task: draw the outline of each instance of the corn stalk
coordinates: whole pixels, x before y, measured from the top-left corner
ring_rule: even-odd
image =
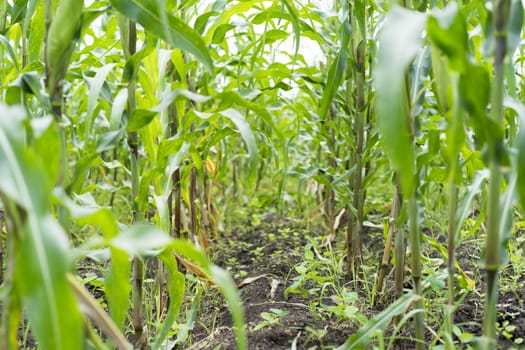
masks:
[[[139,257],[134,256],[132,261],[133,277],[133,316],[134,342],[135,346],[142,349],[146,344],[143,338],[144,329],[143,320],[143,263]],[[138,204],[137,199],[139,192],[139,181],[140,177],[139,170],[138,133],[135,130],[127,133],[127,140],[130,151],[129,155],[131,174],[131,186],[132,220],[134,224],[140,220],[141,214]],[[121,28],[124,52],[124,55],[127,60],[135,54],[137,50],[137,33],[136,22],[125,20]],[[127,91],[128,95],[127,104],[127,110],[128,120],[132,116],[136,108],[136,80],[133,74],[128,81]]]
[[[485,261],[486,281],[485,311],[483,321],[483,336],[487,338],[488,349],[496,349],[496,324],[498,289],[497,287],[498,275],[501,264],[500,248],[501,244],[500,221],[500,194],[502,182],[501,161],[498,149],[503,141],[491,139],[488,146],[488,157],[490,176],[488,195],[487,224],[486,251]],[[493,0],[493,27],[495,35],[495,47],[493,68],[494,72],[491,101],[491,120],[501,126],[504,120],[503,100],[504,96],[505,59],[507,55],[508,20],[510,13],[510,0]]]

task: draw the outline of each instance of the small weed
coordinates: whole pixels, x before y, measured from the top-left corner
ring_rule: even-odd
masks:
[[[256,331],[261,329],[270,325],[280,324],[280,321],[282,317],[286,316],[290,313],[289,312],[285,310],[275,309],[277,308],[272,308],[271,307],[270,312],[263,312],[259,315],[265,320],[261,322],[255,326],[252,330],[252,331]]]

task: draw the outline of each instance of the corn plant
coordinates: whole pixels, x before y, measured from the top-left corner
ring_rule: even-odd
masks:
[[[449,267],[449,305],[451,309],[454,298],[454,254],[457,228],[456,209],[458,158],[462,146],[464,113],[468,114],[480,146],[486,145],[488,152],[487,165],[490,171],[487,216],[487,238],[485,264],[487,272],[486,309],[484,324],[484,343],[492,349],[495,345],[495,316],[497,272],[501,262],[502,237],[506,237],[507,220],[512,199],[508,192],[500,202],[501,182],[501,165],[506,162],[505,139],[503,132],[503,58],[516,48],[507,46],[508,23],[520,23],[512,28],[518,36],[521,31],[520,15],[516,22],[510,20],[508,9],[511,5],[497,2],[494,8],[501,6],[489,17],[495,20],[486,24],[487,36],[484,40],[491,42],[493,29],[502,35],[500,46],[494,45],[496,57],[494,61],[494,79],[491,84],[485,65],[470,63],[465,22],[457,12],[457,7],[452,5],[428,18],[417,13],[396,9],[397,13],[386,20],[383,39],[384,51],[379,53],[378,73],[378,108],[385,145],[395,167],[400,173],[403,193],[412,193],[413,200],[409,200],[409,212],[414,212],[414,169],[414,157],[407,127],[407,109],[400,103],[403,99],[402,92],[392,92],[384,82],[391,81],[396,86],[403,87],[402,75],[391,70],[391,64],[381,60],[391,60],[393,56],[400,62],[398,72],[408,68],[422,44],[421,31],[426,25],[431,42],[443,52],[451,69],[459,73],[447,75],[439,55],[433,55],[434,73],[442,111],[448,118],[446,158],[448,171],[449,201],[449,247],[448,251]],[[419,236],[414,227],[410,231],[412,262],[412,274],[417,295],[421,293],[418,280],[420,276],[419,245]],[[393,36],[403,32],[406,51],[400,52]],[[407,30],[406,26],[396,28],[396,22],[403,17],[411,22],[413,27]],[[416,225],[417,215],[409,214],[410,226]],[[447,316],[449,333],[452,322],[452,309]],[[448,41],[452,32],[462,40]],[[487,110],[490,90],[492,95],[489,117]],[[515,184],[511,177],[507,185],[510,192]],[[416,324],[416,331],[422,327],[422,318]],[[390,116],[394,105],[394,115]],[[391,133],[395,128],[396,134]]]
[[[184,241],[173,241],[158,229],[140,224],[149,208],[149,187],[154,178],[163,174],[141,159],[142,148],[150,154],[157,154],[159,146],[152,143],[151,131],[146,129],[156,115],[163,112],[181,93],[169,94],[171,87],[151,100],[164,99],[160,107],[142,102],[140,95],[144,85],[149,83],[141,69],[148,68],[146,59],[161,38],[171,45],[191,53],[212,73],[214,65],[201,37],[177,17],[165,14],[164,9],[140,1],[117,1],[92,4],[85,10],[83,2],[60,1],[56,7],[52,2],[25,1],[12,5],[2,1],[2,19],[3,50],[9,51],[9,60],[2,60],[2,69],[10,69],[2,86],[2,99],[12,105],[23,104],[24,109],[2,107],[2,134],[7,132],[2,149],[2,198],[6,212],[8,233],[8,269],[4,283],[12,291],[3,303],[2,329],[3,349],[16,348],[18,343],[16,332],[24,311],[32,325],[32,331],[42,349],[80,348],[86,339],[100,348],[103,342],[89,325],[84,333],[84,322],[79,309],[85,310],[112,344],[122,349],[130,347],[123,335],[130,291],[130,259],[133,263],[134,294],[133,321],[136,347],[146,347],[150,341],[156,349],[163,345],[178,315],[184,293],[184,276],[178,272],[177,261],[187,263],[192,259],[195,271],[224,290],[232,307],[240,348],[246,347],[242,322],[242,310],[232,281],[225,272],[210,264],[202,253]],[[144,334],[143,259],[153,250],[167,268],[169,279],[167,287],[171,302],[156,336]],[[74,265],[89,251],[95,252],[109,247],[111,263],[106,275],[105,284],[111,319],[72,274]],[[108,31],[107,41],[115,47],[122,47],[124,60],[110,53],[92,68],[84,72],[77,70],[79,55],[87,55],[85,65],[95,57],[83,40],[84,35],[96,35],[89,25],[106,11],[109,5],[123,14],[113,12],[102,16],[102,24]],[[99,243],[90,243],[71,254],[67,246],[79,244],[71,239],[72,224],[77,226],[96,225],[104,237]],[[111,209],[80,199],[91,191],[100,191],[102,199],[116,206],[129,205],[130,220],[118,223]],[[166,163],[171,156],[171,170],[176,171],[187,149],[182,142],[177,141],[178,149],[171,148],[160,155],[160,161]],[[101,178],[108,182],[111,192],[103,192],[89,184]],[[170,182],[164,179],[155,184],[166,201]],[[130,196],[122,197],[127,188],[122,182],[122,174],[130,174]],[[169,230],[163,210],[159,210],[159,228]],[[124,89],[116,83],[114,69],[119,71],[125,84]],[[88,93],[87,103],[75,104],[75,97]],[[210,99],[182,91],[183,96],[203,101]],[[27,191],[40,173],[38,191]],[[61,226],[52,218],[55,211],[59,212]],[[38,318],[38,314],[51,318],[51,323]],[[120,229],[119,224],[132,224],[130,229]],[[140,23],[146,31],[138,31],[134,22]],[[112,181],[106,177],[106,171],[113,171]],[[27,254],[35,257],[21,265]],[[24,33],[21,42],[16,41],[18,33]],[[20,67],[27,68],[29,73],[20,73]],[[34,269],[34,273],[26,274],[23,269]],[[159,209],[166,208],[165,204],[157,203]],[[64,98],[66,90],[72,99]],[[45,81],[45,90],[41,88],[41,81]],[[43,117],[50,112],[54,118]],[[122,142],[127,131],[127,143]],[[153,244],[143,244],[146,238]],[[249,132],[245,126],[243,136]],[[242,125],[242,117],[236,124]]]
[[[330,275],[322,277],[321,293],[334,293],[338,306],[356,314],[336,314],[347,324],[360,326],[338,349],[364,348],[368,345],[391,348],[408,321],[414,321],[413,347],[420,349],[439,344],[450,350],[458,346],[455,312],[480,279],[464,270],[457,258],[466,236],[485,239],[481,266],[486,273],[483,330],[477,341],[481,348],[496,349],[498,278],[506,262],[507,244],[525,201],[525,109],[522,104],[522,2],[518,0],[468,1],[323,1],[295,0],[175,1],[119,0],[85,1],[18,0],[0,2],[0,282],[0,348],[36,347],[44,349],[109,348],[162,349],[175,342],[184,347],[196,314],[209,286],[218,287],[230,308],[238,348],[247,349],[246,331],[239,294],[229,274],[211,263],[206,252],[216,241],[227,240],[231,227],[259,218],[262,211],[303,219],[326,238],[328,260],[318,238],[306,246],[305,259],[286,294],[317,274],[319,266],[330,265]],[[84,270],[88,265],[98,272],[103,299],[93,298]],[[366,293],[370,299],[362,308],[345,308],[349,288]],[[382,224],[382,257],[374,261],[375,248],[366,244]],[[380,313],[370,306],[385,303],[392,292],[396,299]],[[273,324],[283,326],[285,312]],[[345,259],[346,276],[338,264]],[[309,309],[321,314],[312,300]]]

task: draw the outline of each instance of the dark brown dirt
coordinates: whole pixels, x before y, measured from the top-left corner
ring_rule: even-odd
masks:
[[[318,311],[309,299],[297,294],[290,294],[287,300],[283,293],[297,274],[293,267],[302,261],[308,235],[317,235],[291,220],[267,216],[259,223],[252,225],[248,224],[213,243],[211,255],[217,265],[227,268],[240,284],[247,282],[240,290],[244,305],[248,334],[249,349],[332,349],[342,344],[357,331],[357,324],[344,320],[340,320]],[[476,282],[475,289],[469,292],[458,289],[458,298],[467,293],[455,314],[455,321],[462,331],[470,333],[474,336],[480,336],[483,313],[483,273],[479,271],[479,249],[476,244],[465,243],[458,250],[459,266]],[[188,349],[235,349],[235,339],[231,327],[232,323],[226,306],[213,304],[203,298],[198,325],[194,329]],[[498,349],[521,349],[514,341],[519,338],[525,338],[525,289],[521,288],[512,292],[501,292],[498,305],[500,331],[498,335]],[[380,232],[368,232],[365,238],[366,254],[371,261],[378,261],[382,253],[382,237]],[[358,292],[364,306],[360,311],[371,317],[379,312],[393,300],[392,289],[393,281],[389,280],[384,302],[372,307],[366,305],[367,292],[363,290]],[[405,339],[394,344],[394,349],[414,349],[414,342],[409,340],[413,332],[410,323],[405,327],[397,335]],[[264,313],[271,313],[273,308],[285,313],[277,322],[260,328]],[[437,295],[436,303],[446,303],[444,291],[427,294],[427,301]],[[435,329],[427,331],[427,339],[434,339],[443,321],[437,320],[438,324],[430,325]],[[411,283],[408,268],[405,287],[410,287]],[[510,326],[510,332],[503,332],[503,325]],[[468,347],[468,343],[458,343],[459,348]],[[433,310],[434,316],[442,311]],[[272,285],[278,284],[272,292]],[[431,257],[435,252],[427,252]]]
[[[268,216],[260,225],[239,230],[228,236],[226,241],[216,244],[215,261],[217,265],[227,267],[241,286],[240,291],[243,300],[248,334],[249,350],[291,349],[294,344],[297,349],[323,349],[342,344],[356,330],[355,326],[328,316],[314,316],[315,311],[310,308],[310,301],[297,294],[290,294],[285,298],[285,289],[290,286],[294,266],[302,260],[303,248],[307,242],[307,231],[291,221]],[[192,345],[187,349],[236,349],[235,340],[231,327],[232,323],[227,308],[223,305],[215,317],[213,306],[204,302],[201,308],[201,321],[208,326],[210,321],[215,320],[215,330],[210,334],[202,327],[196,327],[193,333]],[[261,315],[265,313],[272,314],[272,310],[283,314],[277,322],[268,324],[258,329],[265,320]],[[257,279],[250,282],[252,277]]]

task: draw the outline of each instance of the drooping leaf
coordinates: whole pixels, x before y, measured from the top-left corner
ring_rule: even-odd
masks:
[[[48,73],[48,91],[50,96],[54,96],[57,86],[64,77],[70,62],[71,56],[75,42],[80,33],[82,13],[84,2],[76,0],[61,0],[56,11],[52,17],[52,21],[47,34],[46,59],[46,69]]]
[[[252,181],[256,174],[258,159],[258,152],[256,140],[252,130],[249,124],[245,118],[235,109],[230,108],[220,112],[220,114],[229,119],[235,124],[239,132],[247,147],[250,158],[250,177]]]
[[[53,192],[54,200],[56,203],[61,205],[68,210],[72,218],[80,225],[94,225],[99,227],[103,235],[108,239],[110,239],[117,236],[119,232],[117,221],[113,212],[107,207],[101,207],[96,205],[81,205],[76,203],[67,195],[65,191],[60,188],[56,188]]]
[[[294,33],[294,37],[295,51],[294,55],[296,59],[299,51],[300,45],[301,31],[300,22],[300,18],[299,14],[292,1],[293,0],[282,0],[286,7],[290,15],[290,19],[292,24],[292,26]]]
[[[173,91],[167,90],[159,104],[153,108],[147,109],[138,109],[134,110],[129,121],[126,129],[128,132],[132,131],[136,131],[148,125],[154,118],[157,114],[167,109],[173,101],[180,96],[196,102],[202,103],[211,99],[211,96],[205,96],[183,89],[177,89]]]
[[[385,150],[395,170],[399,171],[402,188],[404,193],[412,193],[415,187],[414,166],[415,155],[412,146],[406,90],[406,72],[409,65],[422,45],[422,38],[421,34],[424,30],[426,23],[426,18],[424,14],[416,12],[412,12],[395,6],[389,14],[381,32],[375,78],[377,94],[377,105],[378,125],[382,135]]]
[[[517,114],[519,118],[519,130],[515,142],[515,146],[517,151],[516,160],[517,185],[517,190],[521,204],[522,208],[525,208],[525,106],[520,102],[510,98],[506,98],[504,102],[505,106],[513,109]]]
[[[9,7],[9,11],[11,18],[11,25],[13,25],[23,20],[24,19],[27,7],[28,0],[17,0],[19,1],[15,1],[13,5]]]
[[[131,270],[131,259],[125,251],[115,248],[111,248],[111,264],[105,275],[104,284],[110,312],[111,316],[117,327],[121,330],[123,329],[129,305],[131,286],[130,272]]]
[[[110,245],[126,252],[131,256],[137,256],[148,253],[154,250],[162,249],[171,243],[172,239],[170,236],[151,225],[141,224],[136,224],[110,240]]]
[[[17,71],[18,72],[20,71],[20,67],[19,65],[18,58],[13,48],[6,37],[0,34],[0,42],[4,47],[11,60]]]
[[[405,312],[406,309],[413,303],[421,297],[413,294],[406,294],[402,296],[383,311],[375,316],[361,328],[358,332],[354,334],[342,345],[335,350],[366,349],[375,332],[384,332],[390,323],[392,318]]]
[[[102,134],[98,140],[96,147],[96,152],[103,152],[115,148],[122,138],[124,134],[124,129],[120,129],[118,130],[110,131],[103,134]]]
[[[44,4],[40,0],[35,2],[39,5],[36,9],[35,13],[30,22],[29,37],[28,47],[29,55],[29,62],[33,62],[38,60],[44,43],[45,33]]]
[[[460,235],[463,223],[468,216],[472,210],[472,204],[475,196],[482,192],[482,186],[489,178],[489,171],[485,169],[486,170],[479,171],[472,182],[467,188],[463,196],[457,209],[456,220],[457,220],[455,225],[456,229],[455,237],[457,242],[461,241],[460,240]]]
[[[141,49],[132,55],[126,62],[123,74],[123,81],[128,82],[135,79],[143,60],[154,52],[157,46],[157,41],[156,37],[152,34],[146,32],[146,37],[145,42]]]
[[[155,1],[143,0],[110,0],[111,5],[131,20],[141,24],[144,28],[160,38],[164,40],[174,47],[179,48],[192,54],[206,67],[209,72],[213,74],[213,61],[203,40],[197,33],[182,20],[170,14],[166,14],[168,27],[170,28],[165,28],[160,10],[157,6]]]
[[[516,190],[518,177],[516,172],[513,172],[510,176],[505,192],[501,195],[498,215],[500,215],[500,219],[498,231],[500,235],[500,245],[499,249],[500,260],[502,264],[507,264],[509,258],[508,243],[512,236],[514,206],[516,198]]]
[[[204,40],[207,44],[211,43],[217,29],[222,25],[230,23],[231,17],[240,13],[244,13],[252,8],[256,4],[262,1],[260,0],[250,0],[250,1],[234,3],[228,8],[224,9],[225,3],[217,7],[222,7],[222,9],[217,8],[213,8],[213,12],[220,12],[219,18],[212,24],[208,30]]]
[[[154,118],[157,114],[157,112],[151,110],[143,109],[134,109],[129,119],[126,127],[126,131],[130,132],[138,130],[148,125]]]
[[[428,18],[427,29],[428,34],[432,41],[448,58],[452,68],[459,72],[463,72],[467,63],[468,41],[468,35],[465,20],[459,11],[458,6],[455,2],[451,2],[445,9],[436,12]]]
[[[128,93],[126,87],[118,92],[114,99],[111,110],[110,118],[109,123],[110,121],[110,130],[115,130],[119,128],[121,124],[124,111],[126,106]]]
[[[197,17],[194,24],[194,29],[201,35],[202,35],[211,17],[219,15],[219,12],[215,11],[210,11],[204,13]]]
[[[230,274],[225,270],[215,265],[210,265],[210,274],[213,280],[219,287],[227,302],[228,307],[233,318],[234,330],[236,337],[237,349],[244,350],[248,349],[245,326],[243,309],[240,295]]]
[[[348,55],[348,46],[350,39],[350,25],[348,21],[344,21],[342,24],[341,33],[341,47],[335,59],[332,63],[329,70],[326,84],[320,104],[319,112],[319,116],[322,120],[326,120],[327,114],[339,87],[344,79]]]
[[[91,81],[88,95],[87,104],[87,112],[88,118],[93,119],[92,115],[94,111],[100,94],[104,83],[106,80],[108,75],[114,68],[115,64],[107,64],[97,70],[95,77]],[[92,122],[87,126],[89,130]],[[91,130],[87,131],[91,133]]]
[[[168,292],[170,303],[167,313],[161,328],[157,334],[153,346],[152,345],[153,350],[160,349],[163,343],[169,334],[170,331],[177,319],[183,301],[185,288],[185,278],[183,274],[178,271],[177,261],[171,251],[165,249],[159,256],[166,267],[170,275],[168,282]]]
[[[496,142],[503,139],[503,127],[488,117],[487,108],[490,98],[490,76],[485,67],[479,65],[468,63],[465,73],[460,75],[459,84],[459,95],[462,105],[469,114],[469,120],[474,130],[479,147],[483,146],[485,142],[489,141]]]
[[[46,165],[26,143],[26,129],[21,109],[7,108],[0,104],[0,115],[7,116],[0,119],[0,195],[13,223],[19,241],[15,256],[14,287],[19,293],[40,348],[46,350],[56,349],[63,350],[83,347],[82,322],[78,306],[67,281],[66,274],[72,267],[69,244],[66,234],[50,213],[50,193],[55,180],[47,177],[54,172],[45,170]],[[51,138],[58,134],[46,134]]]
[[[234,331],[236,335],[237,348],[241,350],[246,350],[248,347],[244,319],[244,312],[239,292],[233,280],[228,272],[221,268],[210,263],[209,260],[204,252],[196,248],[190,243],[184,240],[175,240],[172,245],[175,251],[179,254],[189,258],[198,264],[211,278],[214,284],[219,287],[226,300],[228,306],[232,315],[234,327]]]
[[[236,28],[236,26],[232,24],[228,23],[224,24],[222,24],[216,28],[213,35],[212,42],[214,44],[219,44],[223,42],[228,31],[232,29]]]

